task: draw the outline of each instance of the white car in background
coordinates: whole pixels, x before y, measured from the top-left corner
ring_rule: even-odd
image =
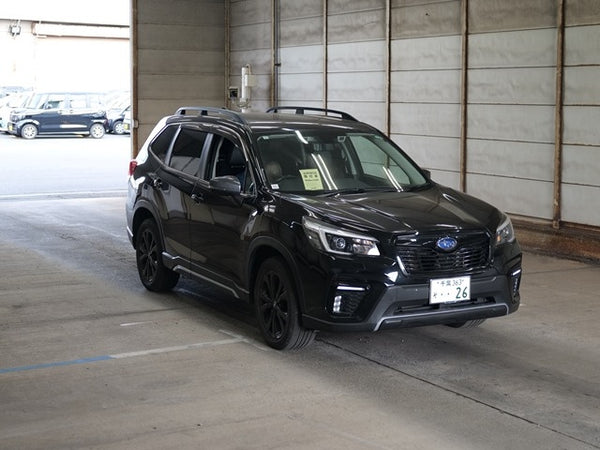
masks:
[[[0,131],[5,133],[9,130],[7,128],[10,118],[10,114],[12,110],[23,107],[27,100],[31,94],[31,92],[22,92],[9,95],[0,99]]]

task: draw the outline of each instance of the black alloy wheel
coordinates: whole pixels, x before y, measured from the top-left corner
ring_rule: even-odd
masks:
[[[263,263],[259,269],[254,286],[254,305],[259,327],[264,338],[268,345],[279,350],[300,349],[310,344],[313,340],[316,332],[302,327],[299,321],[299,313],[296,290],[285,264],[280,258],[270,258]]]
[[[158,292],[172,289],[177,283],[179,278],[179,274],[165,267],[162,261],[162,254],[163,250],[159,232],[155,222],[151,219],[146,219],[141,225],[137,233],[136,242],[136,259],[139,276],[144,286],[149,290]]]

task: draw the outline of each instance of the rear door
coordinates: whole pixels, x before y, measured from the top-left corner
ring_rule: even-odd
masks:
[[[158,167],[155,174],[148,174],[153,177],[152,184],[156,195],[155,204],[160,205],[161,217],[165,239],[165,250],[172,256],[180,259],[180,264],[189,267],[190,251],[190,210],[193,204],[192,195],[202,160],[204,145],[208,134],[195,127],[182,125],[175,134],[175,138],[165,159],[166,164]]]
[[[68,107],[61,111],[61,130],[64,132],[70,131],[75,132],[88,130],[91,124],[91,120],[92,110],[88,104],[88,95],[81,93],[83,94],[69,94]]]

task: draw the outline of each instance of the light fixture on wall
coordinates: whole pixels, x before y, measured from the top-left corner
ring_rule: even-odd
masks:
[[[14,22],[9,25],[9,32],[13,37],[18,36],[21,34],[22,28],[19,20],[18,22]]]

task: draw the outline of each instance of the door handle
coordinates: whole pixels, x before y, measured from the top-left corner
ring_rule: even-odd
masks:
[[[202,194],[192,194],[191,197],[192,200],[197,203],[202,203],[204,200],[204,198]]]

